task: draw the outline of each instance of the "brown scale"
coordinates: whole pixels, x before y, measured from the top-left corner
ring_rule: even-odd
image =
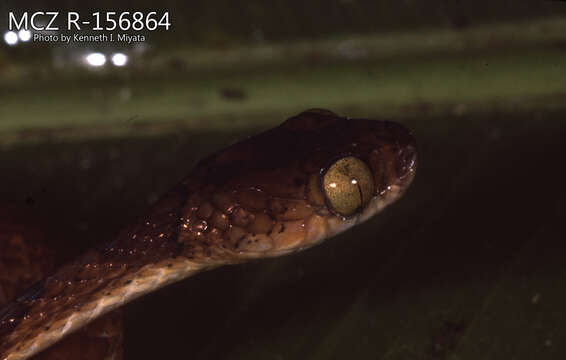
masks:
[[[65,266],[14,302],[0,310],[0,360],[25,358],[24,349],[35,343],[39,349],[53,342],[42,337],[42,332],[65,330],[64,335],[87,323],[91,316],[74,323],[68,320],[97,310],[102,300],[119,299],[120,303],[102,308],[100,314],[133,299],[138,288],[145,286],[143,293],[206,269],[224,264],[238,263],[254,258],[273,256],[300,250],[311,245],[308,241],[320,241],[327,231],[340,232],[346,228],[329,228],[343,223],[349,226],[348,219],[331,208],[320,182],[327,168],[335,161],[344,157],[354,157],[367,164],[379,192],[374,197],[386,197],[388,186],[395,185],[404,190],[412,179],[415,167],[415,143],[409,132],[401,126],[390,122],[359,119],[346,119],[324,110],[310,110],[289,119],[280,126],[231,146],[201,161],[181,183],[169,192],[140,220],[122,231],[113,242],[94,250]],[[386,202],[394,201],[402,192]],[[150,285],[161,279],[158,285]]]

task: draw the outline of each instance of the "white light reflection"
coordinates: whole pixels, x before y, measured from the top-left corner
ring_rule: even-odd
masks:
[[[4,39],[7,44],[11,46],[16,45],[18,41],[18,35],[13,31],[9,31],[4,34]]]
[[[19,31],[18,34],[19,39],[23,42],[26,42],[30,40],[31,38],[31,32],[28,30],[23,29]]]
[[[100,53],[92,53],[88,55],[85,57],[86,61],[90,66],[97,67],[103,66],[106,62],[106,57],[104,54]]]
[[[113,64],[116,66],[120,66],[118,67],[125,66],[127,63],[128,59],[127,55],[126,55],[122,53],[117,53],[113,55],[111,59]]]

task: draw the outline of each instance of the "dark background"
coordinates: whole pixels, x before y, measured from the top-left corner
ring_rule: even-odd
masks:
[[[95,71],[70,62],[58,67],[54,45],[0,46],[0,198],[5,206],[25,213],[31,227],[40,228],[62,263],[89,246],[108,240],[186,174],[199,158],[277,123],[307,107],[324,106],[344,115],[397,120],[413,130],[419,146],[419,166],[415,181],[403,199],[367,223],[302,254],[213,270],[153,293],[126,306],[125,359],[166,358],[227,359],[555,359],[565,357],[566,317],[564,222],[564,151],[566,103],[566,32],[562,32],[566,8],[562,2],[429,2],[345,1],[289,2],[161,1],[159,7],[170,11],[174,30],[147,35],[152,49],[123,69],[106,68]],[[86,11],[86,7],[70,1],[51,2],[38,1],[25,3],[29,8]],[[98,2],[96,9],[141,9],[153,6],[150,2]],[[23,8],[21,3],[2,2],[0,13]],[[124,93],[127,100],[114,102],[115,95]],[[262,56],[264,49],[273,49],[268,58]]]

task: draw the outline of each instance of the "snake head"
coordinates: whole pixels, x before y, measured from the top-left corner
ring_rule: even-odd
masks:
[[[199,164],[187,182],[189,193],[194,193],[188,202],[185,218],[190,219],[186,234],[189,242],[200,235],[205,242],[229,249],[242,258],[276,256],[307,248],[368,219],[401,196],[413,179],[416,168],[416,145],[411,133],[403,126],[393,122],[341,117],[327,110],[313,108],[287,120],[278,127],[249,138],[218,153]]]

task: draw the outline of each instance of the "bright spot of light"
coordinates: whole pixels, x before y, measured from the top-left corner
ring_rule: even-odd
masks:
[[[30,40],[31,38],[31,32],[28,30],[23,29],[19,31],[18,34],[19,39],[23,42],[26,42]]]
[[[92,66],[97,67],[103,66],[106,62],[106,57],[104,54],[100,53],[91,53],[85,57],[88,64]]]
[[[334,182],[333,182],[328,185],[332,188],[336,188],[337,186],[338,185]]]
[[[352,179],[351,182],[351,184],[356,185],[357,184],[357,180],[356,179]]]
[[[122,53],[117,53],[113,55],[111,59],[113,64],[120,67],[126,65],[126,64],[128,60],[128,56]]]
[[[7,44],[11,46],[16,45],[18,41],[18,35],[13,31],[9,31],[4,34],[4,39]]]

